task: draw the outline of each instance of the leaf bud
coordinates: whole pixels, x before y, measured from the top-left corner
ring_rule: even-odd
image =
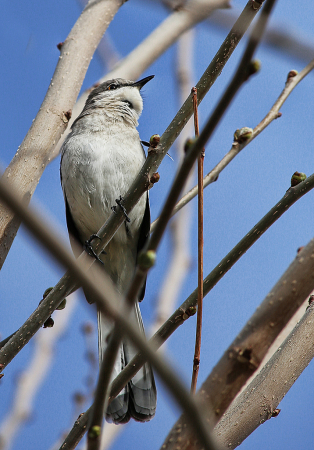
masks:
[[[147,252],[141,252],[139,255],[138,260],[138,264],[141,269],[146,270],[150,268],[155,265],[156,259],[156,252],[152,250],[148,250]]]
[[[300,173],[296,171],[292,176],[291,179],[291,187],[293,187],[304,181],[307,178],[305,174],[304,173]]]
[[[242,143],[248,140],[252,137],[253,131],[253,129],[248,127],[244,127],[240,129],[237,129],[234,134],[234,142],[241,143]]]

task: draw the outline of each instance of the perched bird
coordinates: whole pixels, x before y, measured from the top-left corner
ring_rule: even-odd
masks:
[[[61,150],[61,182],[65,200],[67,224],[71,241],[74,239],[83,245],[97,232],[112,213],[112,208],[116,203],[116,199],[125,194],[139,172],[145,160],[145,155],[137,130],[138,120],[143,108],[143,102],[140,90],[154,76],[150,76],[136,82],[117,78],[102,83],[90,93],[83,110],[74,122]],[[149,234],[150,226],[150,214],[148,192],[138,202],[129,215],[130,221],[121,226],[100,256],[104,269],[111,278],[120,294],[125,293],[134,275],[138,253],[144,246]],[[140,422],[149,421],[155,415],[156,405],[156,387],[151,367],[147,362],[118,396],[109,405],[105,415],[107,419],[116,423],[127,423],[131,417]],[[124,338],[113,370],[112,379],[116,377],[138,351],[127,338]],[[101,362],[113,325],[111,321],[98,311],[98,326],[99,358]],[[137,300],[130,316],[130,320],[145,332]],[[85,292],[88,301],[92,303],[93,299]],[[144,295],[145,285],[140,296],[139,302]]]

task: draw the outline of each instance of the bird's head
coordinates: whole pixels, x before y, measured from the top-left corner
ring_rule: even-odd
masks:
[[[143,86],[155,76],[149,76],[136,82],[119,78],[109,80],[101,84],[92,91],[89,95],[84,108],[81,114],[81,117],[90,113],[94,110],[102,111],[108,116],[113,118],[117,115],[128,120],[132,119],[137,122],[143,108],[143,100],[140,91]]]

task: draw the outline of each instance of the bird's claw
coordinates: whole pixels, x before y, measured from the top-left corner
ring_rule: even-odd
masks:
[[[120,198],[116,200],[117,205],[121,208],[123,213],[125,217],[126,222],[130,222],[131,221],[127,214],[125,207],[123,206],[123,202],[124,200],[122,196],[120,194]],[[116,206],[113,206],[111,209],[116,213]]]
[[[97,238],[98,239],[102,239],[96,234],[92,234],[89,239],[85,241],[84,245],[84,249],[88,254],[88,255],[93,257],[102,264],[104,264],[103,262],[96,253],[93,248],[91,244],[92,241]],[[106,254],[106,252],[102,251],[102,253]]]

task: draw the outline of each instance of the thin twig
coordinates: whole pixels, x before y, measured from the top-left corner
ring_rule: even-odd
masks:
[[[204,280],[204,295],[206,296],[217,283],[224,275],[264,233],[270,226],[274,223],[298,200],[314,188],[314,173],[303,182],[287,191],[284,196],[245,236],[214,269]],[[152,346],[157,350],[175,331],[180,326],[190,317],[196,313],[198,289],[195,289],[191,295],[181,304],[149,341]],[[109,400],[115,398],[123,388],[134,376],[147,360],[142,354],[138,353],[130,362],[112,383]],[[85,433],[85,431],[90,412],[90,408],[76,421],[72,429],[60,450],[70,450],[74,444],[80,440]]]
[[[266,0],[266,12],[261,15],[251,34],[249,41],[235,74],[210,117],[200,135],[194,144],[191,145],[182,164],[175,177],[156,226],[145,249],[151,252],[156,252],[167,225],[170,219],[173,210],[187,178],[197,158],[214,131],[234,97],[244,82],[247,81],[250,74],[248,70],[250,62],[261,37],[266,26],[268,15],[268,11],[276,0]],[[143,283],[149,268],[138,267],[130,289],[137,295]],[[156,148],[157,152],[162,150],[162,145],[158,144]],[[189,106],[193,109],[192,94],[189,98],[192,104]],[[125,205],[127,210],[126,200]]]
[[[18,198],[11,186],[8,186],[4,180],[0,180],[0,198],[20,217],[24,224],[31,232],[51,253],[58,261],[69,269],[73,277],[79,280],[83,288],[87,289],[95,299],[96,304],[100,308],[101,312],[107,315],[120,324],[121,332],[127,334],[134,344],[151,363],[174,397],[190,419],[189,426],[193,427],[196,434],[199,438],[206,450],[215,449],[216,446],[195,400],[191,397],[183,384],[170,367],[170,364],[165,362],[146,341],[143,337],[120,312],[119,306],[121,303],[121,299],[109,277],[98,267],[94,265],[91,271],[87,271],[84,258],[75,259],[72,255],[60,241],[59,237],[51,231],[49,226],[39,219],[40,215],[37,211],[34,213],[32,208],[27,208]]]
[[[191,393],[195,394],[199,369],[200,360],[202,325],[203,297],[203,247],[204,243],[203,232],[203,166],[205,153],[205,149],[203,149],[198,158],[198,289],[197,316],[196,335],[192,377],[191,386]],[[199,126],[197,104],[197,89],[192,87],[194,115],[195,137],[199,137]]]
[[[171,250],[169,254],[170,259],[168,265],[156,303],[155,320],[151,328],[151,335],[155,333],[159,328],[167,319],[175,308],[178,300],[179,295],[191,263],[190,248],[190,242],[191,234],[190,232],[193,215],[189,206],[188,208],[182,209],[178,215],[174,217],[169,226],[171,246]],[[193,58],[195,53],[194,48],[194,40],[195,30],[191,29],[186,32],[179,38],[176,48],[176,68],[175,73],[177,92],[179,104],[183,103],[190,93],[190,89],[194,82],[193,68],[194,64]],[[180,134],[175,143],[175,150],[179,167],[185,155],[184,148],[186,142],[193,134],[193,124],[191,119]],[[193,186],[194,173],[192,172],[184,187],[183,192],[188,192]]]
[[[56,308],[64,297],[73,291],[74,287],[71,281],[69,274],[65,274],[41,304],[19,330],[15,334],[5,347],[0,350],[0,359],[4,368],[14,357],[29,341]],[[130,188],[127,194],[124,195],[124,204],[128,214],[148,187],[150,176],[157,171],[159,165],[170,147],[192,114],[192,109],[191,96],[189,96],[161,138],[161,143],[154,153],[149,154],[145,163],[138,176]],[[221,72],[223,67],[226,63],[253,19],[258,11],[261,5],[253,1],[249,0],[243,11],[214,58],[204,73],[197,85],[199,102],[201,101]],[[124,221],[124,216],[120,208],[115,213],[111,215],[106,223],[97,234],[102,237],[102,241],[97,241],[95,248],[99,253],[107,244]]]
[[[282,106],[298,83],[314,69],[314,60],[312,60],[300,73],[288,78],[284,88],[280,95],[270,110],[260,123],[254,128],[250,139],[246,140],[241,143],[237,142],[233,142],[231,149],[215,167],[204,178],[204,187],[206,187],[210,184],[216,181],[218,176],[229,163],[249,144],[271,123],[280,116],[279,110]],[[172,215],[176,214],[180,210],[196,196],[198,192],[198,186],[194,186],[187,194],[183,196],[174,208]],[[153,231],[156,225],[157,219],[152,223],[151,230]]]
[[[94,396],[94,402],[91,411],[92,411],[88,427],[87,440],[87,450],[100,450],[103,418],[107,408],[108,402],[110,382],[113,368],[116,360],[120,345],[122,333],[121,327],[117,322],[115,325],[102,359],[97,385]],[[127,319],[128,314],[124,315]]]

